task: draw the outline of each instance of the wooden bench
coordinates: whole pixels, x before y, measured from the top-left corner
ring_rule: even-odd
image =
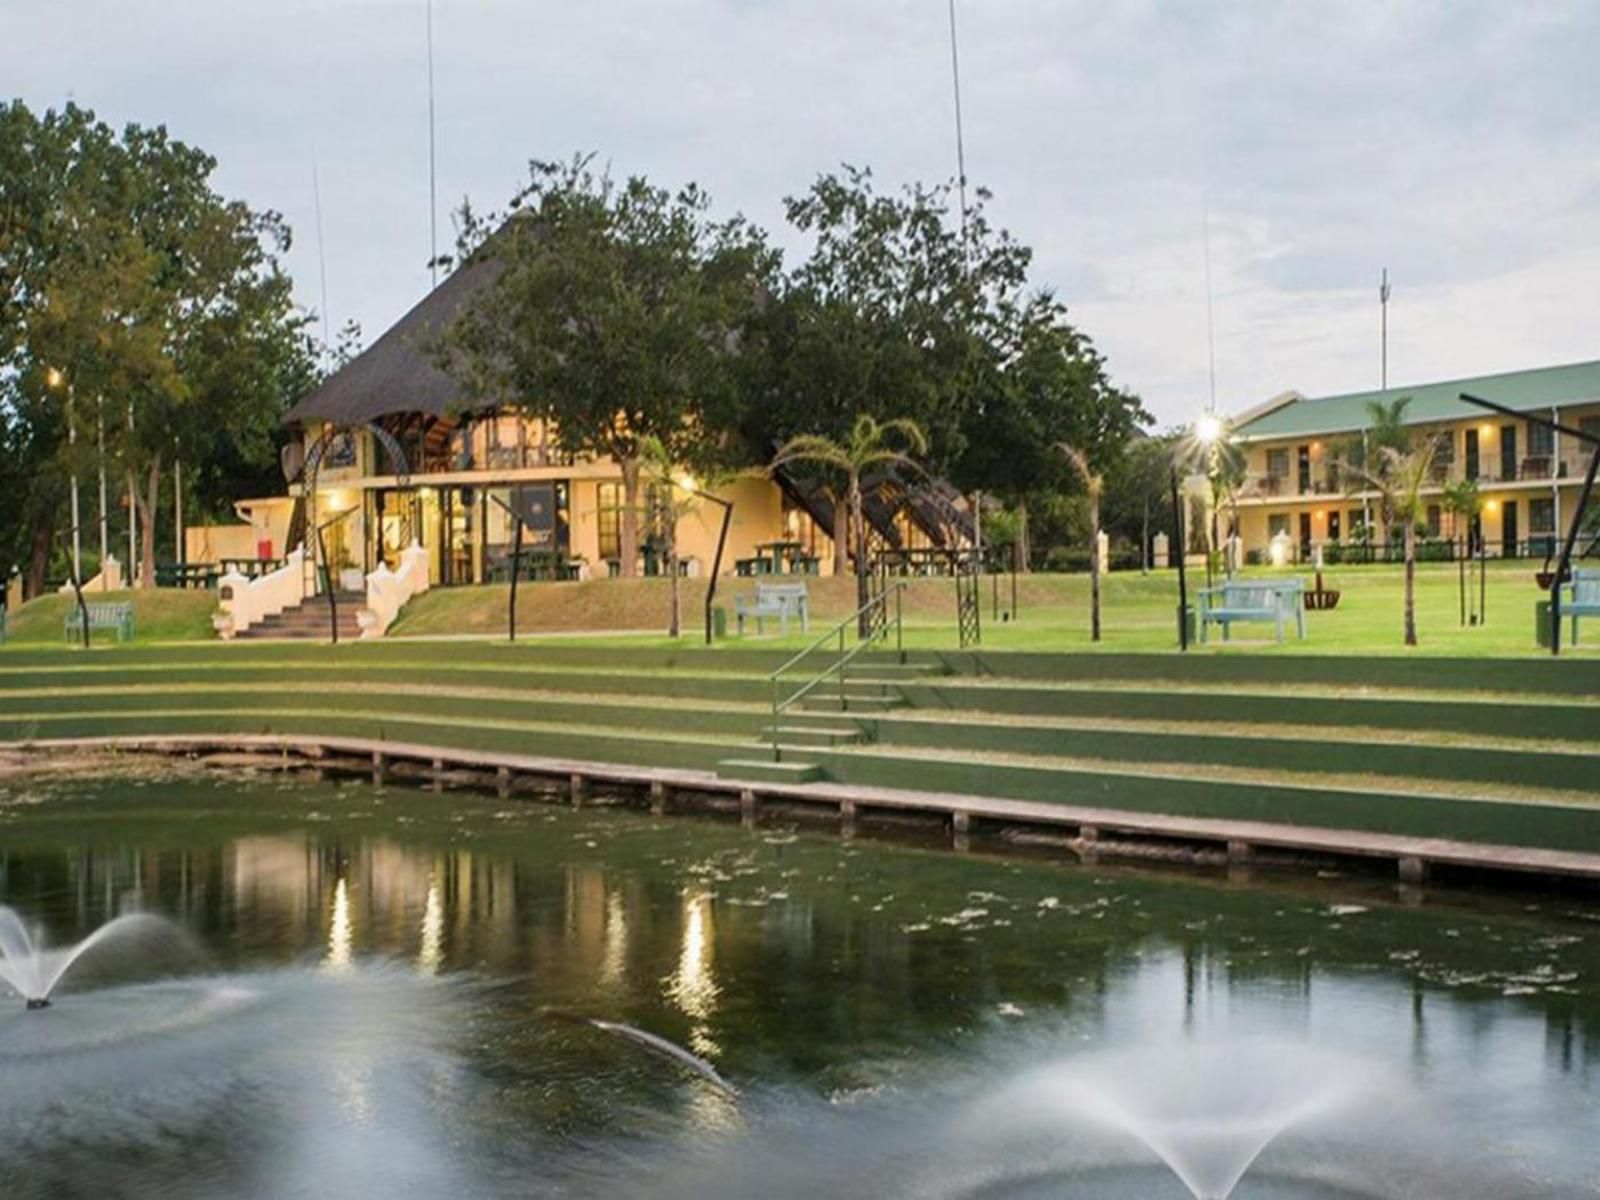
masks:
[[[763,632],[764,620],[769,617],[778,617],[781,633],[787,634],[790,616],[798,617],[802,633],[809,629],[808,590],[804,583],[757,583],[754,596],[735,596],[735,606],[737,629],[740,636],[744,636],[746,618],[754,618],[757,634]]]
[[[1205,643],[1209,624],[1215,623],[1222,627],[1224,642],[1230,640],[1231,624],[1237,621],[1259,621],[1273,623],[1276,627],[1278,643],[1284,642],[1286,623],[1293,618],[1300,640],[1306,637],[1305,617],[1301,599],[1305,583],[1298,579],[1281,580],[1230,580],[1216,587],[1200,590],[1199,595],[1199,630],[1201,643]]]
[[[1562,587],[1561,615],[1571,619],[1571,645],[1578,645],[1579,617],[1600,617],[1600,568],[1572,568],[1571,579]]]
[[[115,631],[119,642],[131,640],[133,636],[133,609],[131,603],[111,603],[102,602],[86,604],[88,622],[90,631],[98,629],[110,629]],[[64,634],[69,643],[83,639],[83,613],[75,604],[66,614],[64,622]]]

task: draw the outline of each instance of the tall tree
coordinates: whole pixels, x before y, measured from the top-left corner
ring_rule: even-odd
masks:
[[[502,270],[449,327],[437,349],[443,366],[462,381],[474,403],[505,404],[551,422],[560,447],[571,454],[609,456],[621,465],[624,497],[620,534],[621,574],[636,575],[643,447],[653,437],[673,462],[700,471],[736,460],[740,448],[724,432],[736,426],[740,395],[733,364],[777,261],[763,234],[740,217],[715,222],[707,195],[692,184],[673,194],[636,176],[618,183],[582,157],[567,163],[534,162],[530,182],[512,201],[516,216],[501,223],[463,211],[462,255],[488,255]]]
[[[867,541],[862,485],[863,477],[876,470],[899,468],[914,472],[922,470],[914,456],[926,453],[927,438],[916,423],[904,417],[881,422],[865,412],[855,419],[848,438],[838,441],[821,434],[803,434],[790,439],[778,451],[771,464],[772,471],[800,461],[836,469],[844,478],[856,567],[859,631],[862,638],[868,636],[872,624],[866,609],[869,599]]]
[[[1065,309],[1048,293],[1039,293],[1017,316],[1014,341],[1002,343],[997,352],[1004,364],[966,412],[965,450],[953,469],[962,487],[994,493],[1018,507],[1020,518],[1019,538],[1027,558],[1030,536],[1029,497],[1059,489],[1062,483],[1057,443],[1063,440],[1083,451],[1098,474],[1104,476],[1116,466],[1130,438],[1152,419],[1137,398],[1112,384],[1104,360],[1088,338],[1067,321]],[[990,328],[1006,329],[1004,322]]]
[[[750,358],[746,436],[755,455],[766,459],[777,445],[800,434],[815,434],[841,443],[849,438],[857,416],[912,419],[926,435],[928,464],[944,472],[961,456],[971,424],[965,417],[999,367],[1003,327],[1024,288],[1029,251],[990,224],[984,210],[987,193],[978,191],[962,222],[952,187],[913,185],[892,193],[879,192],[869,170],[848,166],[819,177],[807,192],[785,200],[788,221],[808,247],[764,312]],[[835,570],[847,568],[845,476],[824,468],[817,483],[835,504]]]
[[[277,261],[290,242],[282,218],[221,197],[210,184],[216,160],[156,128],[128,125],[119,134],[76,105],[38,118],[16,101],[0,112],[0,158],[8,182],[0,223],[0,347],[13,371],[13,391],[32,388],[52,368],[65,378],[81,457],[96,417],[103,419],[108,451],[138,483],[133,495],[143,521],[139,579],[153,584],[156,513],[163,468],[176,457],[192,461],[209,454],[221,429],[260,456],[281,411],[287,364],[304,351],[303,319],[292,306],[290,282]]]
[[[1115,458],[1106,473],[1104,525],[1109,533],[1138,543],[1141,547],[1140,561],[1142,570],[1148,571],[1151,565],[1151,541],[1153,533],[1172,533],[1171,507],[1168,502],[1175,439],[1171,436],[1141,436],[1130,439],[1123,453]]]

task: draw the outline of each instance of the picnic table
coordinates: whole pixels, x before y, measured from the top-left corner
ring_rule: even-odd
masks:
[[[737,560],[735,566],[736,573],[742,576],[800,575],[814,575],[819,573],[819,558],[805,553],[805,543],[797,539],[784,538],[756,544],[757,556]]]

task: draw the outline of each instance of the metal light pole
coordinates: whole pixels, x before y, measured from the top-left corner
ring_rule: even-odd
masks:
[[[709,494],[695,486],[693,480],[687,477],[678,481],[678,486],[686,493],[720,506],[723,511],[717,545],[707,589],[705,604],[705,641],[708,646],[713,644],[713,608],[726,540],[731,520],[732,502]]]

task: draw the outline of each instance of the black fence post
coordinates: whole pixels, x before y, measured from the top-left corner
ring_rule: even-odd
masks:
[[[1174,468],[1171,473],[1170,481],[1177,552],[1177,563],[1179,590],[1178,621],[1180,651],[1186,652],[1188,648],[1188,611],[1186,577],[1186,538],[1177,472]]]

